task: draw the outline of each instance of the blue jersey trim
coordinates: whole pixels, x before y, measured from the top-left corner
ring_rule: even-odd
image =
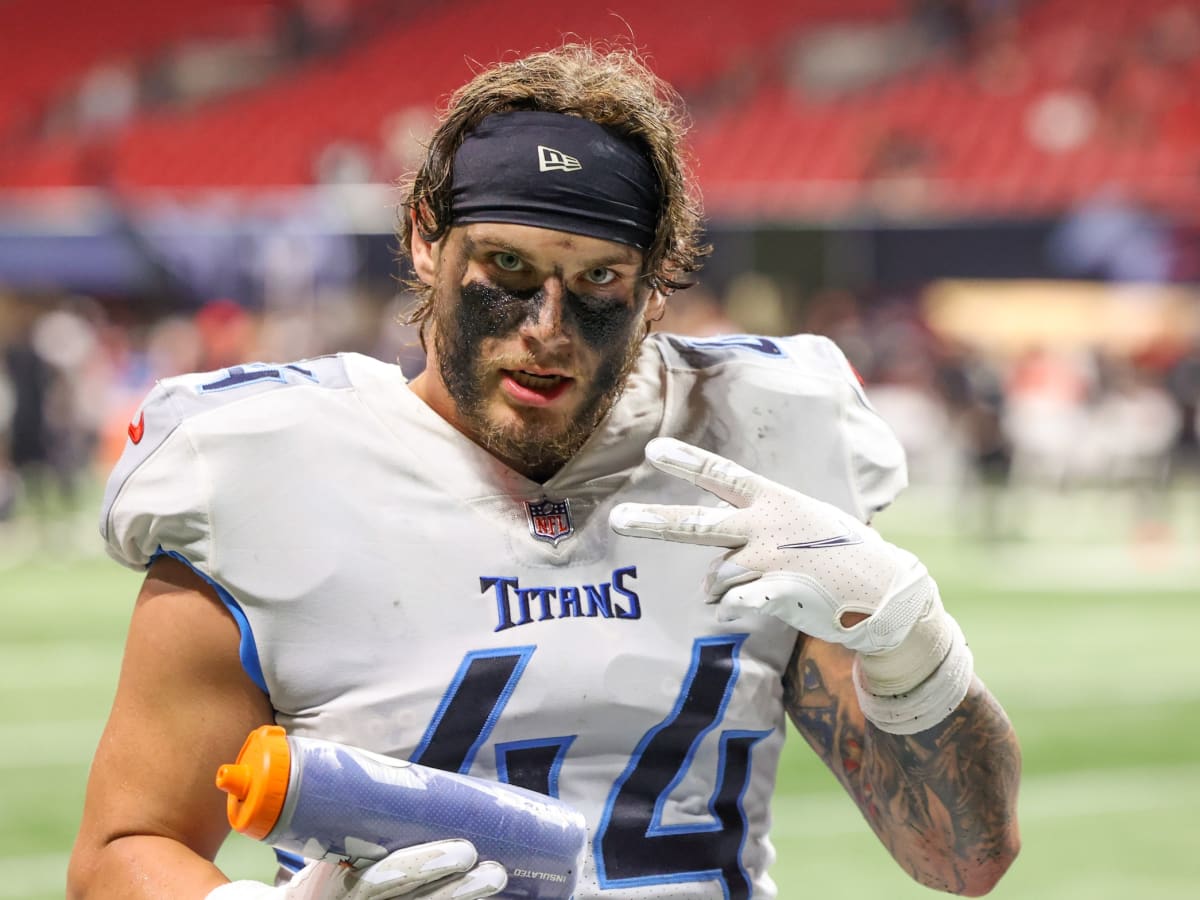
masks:
[[[732,334],[706,338],[691,338],[672,335],[676,340],[693,348],[701,350],[718,349],[746,350],[770,357],[781,357],[785,355],[778,342],[759,335],[739,334]]]
[[[213,588],[224,605],[233,617],[238,626],[240,635],[239,656],[244,670],[256,685],[269,696],[269,692],[261,666],[251,626],[243,610],[230,592],[198,568],[186,558],[176,551],[166,551],[161,548],[151,557],[150,564],[162,556],[167,556],[184,564]]]
[[[278,849],[274,849],[274,853],[280,867],[294,874],[305,866],[307,862],[305,858],[299,855]]]

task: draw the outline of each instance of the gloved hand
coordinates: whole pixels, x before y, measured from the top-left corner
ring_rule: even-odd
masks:
[[[708,602],[717,604],[719,620],[732,621],[748,613],[770,614],[805,634],[859,651],[856,682],[866,715],[887,730],[930,727],[930,714],[944,716],[962,700],[971,677],[970,657],[956,623],[943,609],[935,582],[916,556],[883,540],[879,534],[842,510],[762,477],[725,458],[671,438],[658,438],[647,444],[646,457],[657,468],[709,491],[731,506],[717,508],[626,503],[615,507],[609,524],[620,534],[728,548],[728,552],[711,565],[704,584]],[[911,699],[922,684],[952,655],[957,640],[962,650],[955,655],[952,684],[919,704],[915,712],[901,705],[883,704],[899,713],[874,709],[870,697]]]
[[[497,894],[507,884],[507,872],[498,862],[478,862],[474,845],[464,840],[446,840],[421,844],[394,851],[376,862],[357,867],[321,861],[311,863],[301,870],[286,884],[274,887],[259,882],[239,881],[222,885],[209,893],[205,900],[389,900],[394,897],[416,900],[474,900]]]
[[[609,516],[613,529],[622,534],[728,548],[728,552],[711,566],[704,586],[710,603],[718,604],[718,617],[728,622],[750,612],[769,613],[809,635],[867,653],[891,649],[901,643],[936,590],[924,566],[911,554],[884,541],[875,531],[834,506],[765,479],[724,458],[668,437],[652,440],[646,448],[647,459],[660,470],[693,483],[732,505],[725,508],[621,504]]]

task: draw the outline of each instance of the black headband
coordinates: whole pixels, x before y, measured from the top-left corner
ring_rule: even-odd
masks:
[[[530,225],[594,237],[630,245],[644,251],[653,243],[658,213],[658,179],[649,161],[633,144],[597,123],[575,116],[543,111],[517,111],[488,115],[466,136],[454,159],[451,216],[452,225],[480,222],[497,222]]]

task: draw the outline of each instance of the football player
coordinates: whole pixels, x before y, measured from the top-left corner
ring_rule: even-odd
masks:
[[[148,572],[132,618],[117,696],[94,763],[69,879],[71,897],[274,898],[486,897],[504,891],[505,865],[478,860],[469,843],[419,845],[354,870],[324,861],[284,860],[301,874],[278,885],[228,881],[212,861],[229,828],[213,775],[260,723],[556,795],[586,815],[590,835],[576,900],[774,898],[769,808],[787,719],[837,777],[903,870],[930,887],[972,896],[988,892],[1017,854],[1018,743],[1002,709],[974,675],[972,655],[924,565],[865,524],[905,486],[903,454],[836,345],[818,336],[687,338],[649,332],[672,291],[685,287],[703,256],[698,208],[680,151],[684,123],[676,96],[630,53],[570,45],[487,68],[456,94],[408,191],[401,231],[415,275],[427,368],[409,384],[397,366],[350,353],[286,364],[252,364],[161,381],[142,404],[105,496],[101,531],[117,561]]]

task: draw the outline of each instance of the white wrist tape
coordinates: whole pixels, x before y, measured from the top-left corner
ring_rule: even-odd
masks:
[[[880,641],[888,650],[860,650],[864,687],[876,696],[895,696],[906,694],[922,683],[939,667],[950,651],[957,625],[945,610],[936,583],[926,576],[908,597],[890,601],[862,624],[887,630],[889,618],[895,621],[890,631],[908,630],[900,641]]]
[[[958,623],[946,612],[938,597],[901,644],[892,650],[876,654],[858,654],[854,664],[854,684],[861,708],[868,719],[882,730],[897,734],[913,734],[927,729],[941,722],[962,702],[973,679],[973,657]]]

